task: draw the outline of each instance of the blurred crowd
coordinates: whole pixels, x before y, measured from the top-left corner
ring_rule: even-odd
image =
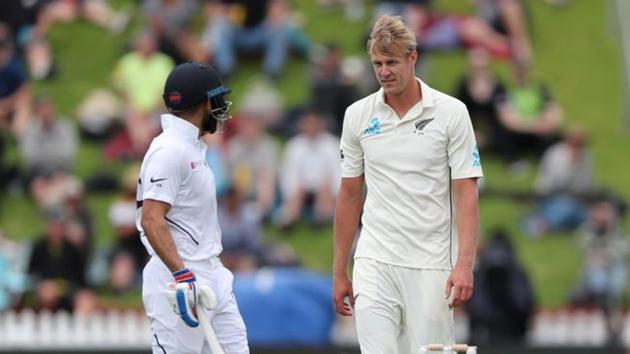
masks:
[[[339,141],[345,108],[357,99],[379,88],[371,73],[368,56],[345,56],[340,42],[314,43],[304,30],[304,18],[288,0],[139,0],[134,6],[115,8],[107,0],[0,1],[0,184],[3,193],[23,194],[31,198],[46,222],[44,232],[31,245],[17,241],[25,235],[3,235],[0,229],[0,310],[29,306],[38,309],[90,312],[105,306],[100,296],[137,294],[147,256],[135,226],[135,194],[139,162],[153,137],[159,133],[159,113],[163,112],[162,90],[165,78],[175,65],[190,60],[212,63],[229,86],[243,59],[259,63],[261,75],[249,80],[226,133],[203,137],[208,146],[207,160],[216,178],[220,223],[223,233],[223,264],[240,275],[235,291],[249,291],[261,296],[239,301],[253,337],[267,343],[276,343],[269,337],[256,337],[256,317],[266,326],[274,306],[262,306],[266,314],[263,318],[257,301],[273,292],[297,294],[284,302],[283,312],[300,296],[311,296],[328,315],[308,317],[322,324],[310,333],[318,333],[320,339],[333,320],[329,280],[300,273],[300,260],[293,248],[264,233],[273,224],[281,235],[290,236],[297,223],[319,228],[331,225],[340,180]],[[534,188],[526,194],[482,188],[482,194],[522,199],[531,206],[531,212],[522,216],[522,232],[534,238],[558,232],[569,233],[581,249],[583,269],[566,301],[575,306],[598,306],[611,314],[610,333],[620,332],[612,314],[621,309],[626,286],[628,243],[620,224],[625,214],[625,202],[597,185],[587,131],[565,116],[551,89],[531,72],[534,64],[530,11],[526,0],[474,0],[476,12],[467,15],[436,11],[432,0],[407,1],[318,0],[318,11],[343,10],[347,21],[353,23],[378,17],[383,12],[398,14],[416,31],[421,58],[416,71],[430,83],[431,77],[431,52],[451,53],[468,57],[464,74],[450,93],[467,104],[483,156],[493,156],[517,179],[534,165],[538,172]],[[516,252],[505,230],[493,230],[481,245],[473,300],[466,307],[475,341],[523,340],[536,305],[528,275],[515,257]],[[59,115],[50,96],[32,93],[34,81],[53,81],[58,73],[56,52],[48,39],[49,29],[57,23],[83,19],[121,38],[122,54],[113,68],[108,86],[85,93],[72,119]],[[309,64],[308,100],[297,106],[285,106],[277,83],[282,80],[288,60],[301,60]],[[104,160],[121,162],[126,167],[122,175],[97,173],[83,180],[75,175],[81,139],[97,142]],[[107,216],[93,215],[85,198],[96,193],[116,193]],[[106,248],[96,246],[94,218],[108,218],[114,234]],[[511,68],[511,77],[499,77],[492,68],[499,61]],[[6,155],[12,143],[18,152],[19,164],[7,163]],[[547,1],[551,6],[562,6],[566,1]],[[308,283],[312,291],[298,291]]]

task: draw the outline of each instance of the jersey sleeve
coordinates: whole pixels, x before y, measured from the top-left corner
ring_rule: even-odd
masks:
[[[461,107],[456,110],[449,123],[448,132],[448,144],[447,148],[448,156],[448,162],[451,169],[451,179],[458,179],[478,177],[483,177],[480,157],[476,142],[473,127],[466,106],[460,103]]]
[[[143,199],[151,199],[161,201],[173,205],[180,185],[185,177],[184,161],[182,157],[182,150],[175,148],[168,148],[162,147],[155,150],[147,159],[141,179],[140,183],[143,190]]]
[[[361,176],[364,172],[364,156],[362,147],[361,147],[358,135],[353,123],[356,118],[353,116],[357,113],[349,107],[344,116],[343,126],[340,144],[341,177],[349,178]]]

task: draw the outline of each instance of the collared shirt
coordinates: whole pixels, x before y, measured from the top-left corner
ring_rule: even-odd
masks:
[[[138,181],[137,200],[140,206],[145,199],[151,199],[168,203],[171,207],[165,218],[179,254],[183,260],[198,261],[218,256],[222,249],[221,236],[217,215],[217,205],[214,176],[205,159],[207,147],[199,138],[199,129],[187,121],[170,114],[162,114],[161,119],[163,132],[153,140],[143,160]],[[136,225],[141,233],[143,243],[151,255],[155,254],[146,237],[140,223],[142,211],[141,206],[136,212]]]
[[[419,79],[423,98],[401,118],[384,101],[383,89],[352,104],[346,111],[341,142],[342,177],[357,177],[364,174],[368,190],[362,218],[362,231],[354,257],[371,258],[391,265],[425,269],[451,269],[457,253],[457,234],[454,203],[451,191],[451,179],[458,179],[482,177],[482,170],[471,121],[464,104],[452,97],[431,88]]]

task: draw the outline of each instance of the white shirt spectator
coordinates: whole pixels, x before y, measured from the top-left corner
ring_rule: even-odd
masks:
[[[316,193],[321,187],[328,186],[331,190],[332,195],[336,195],[338,191],[340,182],[339,151],[338,153],[339,140],[333,135],[327,132],[321,132],[317,137],[307,137],[303,135],[299,135],[291,139],[286,145],[281,172],[281,189],[283,194],[286,198],[290,198],[296,193],[301,190],[308,193]]]
[[[585,193],[590,191],[593,186],[593,168],[591,155],[583,149],[577,151],[565,142],[560,142],[550,147],[544,154],[540,164],[536,186],[536,192],[543,194],[548,194],[556,192]]]

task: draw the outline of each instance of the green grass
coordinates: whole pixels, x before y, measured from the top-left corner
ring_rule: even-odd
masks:
[[[546,82],[565,111],[567,125],[580,124],[587,128],[591,137],[598,183],[612,189],[630,200],[630,170],[625,153],[630,150],[630,140],[621,128],[620,65],[619,39],[610,30],[607,1],[601,0],[571,1],[568,6],[560,8],[547,7],[542,1],[530,2],[535,53],[534,76]],[[54,26],[50,36],[59,70],[54,80],[35,84],[35,92],[52,95],[61,113],[71,118],[75,116],[76,107],[92,89],[108,85],[110,72],[134,30],[128,30],[123,37],[117,37],[84,22]],[[545,307],[558,307],[565,303],[567,294],[579,271],[579,254],[571,235],[550,235],[541,239],[529,239],[519,229],[520,220],[529,211],[529,206],[505,200],[487,198],[481,200],[481,222],[484,235],[499,227],[510,232],[520,259],[531,275],[539,304]],[[307,32],[314,43],[339,42],[345,55],[364,55],[364,44],[369,18],[357,23],[346,23],[341,10],[318,10],[314,1],[301,0],[296,2]],[[298,252],[307,266],[325,272],[330,271],[332,256],[332,229],[313,230],[301,224],[291,235],[284,235],[274,228],[267,228],[270,240],[290,243]],[[0,229],[20,239],[29,239],[41,233],[44,227],[41,218],[30,198],[0,195]],[[429,76],[424,79],[437,89],[451,91],[466,66],[463,53],[428,55]],[[278,85],[287,107],[306,102],[308,93],[309,64],[304,60],[292,59]],[[483,156],[486,187],[530,191],[536,174],[533,167],[521,178],[514,178],[501,162],[489,156]],[[120,174],[125,164],[104,162],[99,144],[83,141],[78,158],[77,174],[84,178],[103,171]],[[113,232],[107,221],[107,209],[114,196],[105,194],[89,195],[88,204],[93,213],[98,244],[107,244]],[[260,62],[246,59],[239,67],[231,81],[237,108],[250,78],[260,76]],[[438,2],[439,10],[472,11],[470,2],[458,0],[442,0]],[[506,64],[496,64],[497,73],[509,81],[510,70]],[[129,2],[115,1],[116,6],[128,6]],[[8,157],[15,159],[16,153],[13,146]],[[133,27],[139,27],[139,21],[135,19]]]

